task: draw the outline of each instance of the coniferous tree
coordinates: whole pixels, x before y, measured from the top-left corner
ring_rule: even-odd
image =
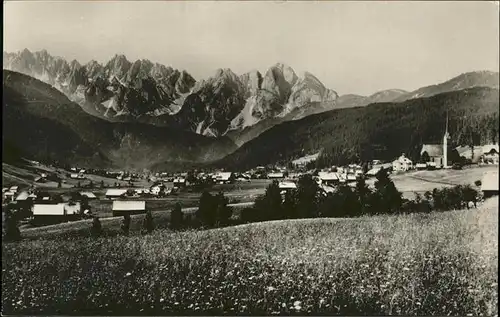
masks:
[[[5,230],[4,237],[5,241],[19,241],[21,238],[21,234],[18,226],[18,222],[16,217],[16,213],[11,210],[10,209],[6,215],[5,224]]]
[[[145,234],[151,234],[154,229],[154,224],[153,217],[151,211],[147,210],[146,215],[143,221],[142,229],[142,233]]]
[[[384,169],[382,169],[376,174],[374,202],[374,206],[376,213],[394,213],[398,212],[401,208],[402,204],[402,195],[396,188],[393,182],[390,178],[387,171]]]
[[[122,222],[121,228],[124,235],[128,236],[129,235],[131,219],[130,215],[126,214],[123,219]]]
[[[102,226],[100,221],[98,217],[94,217],[93,219],[92,226],[92,235],[95,237],[100,236],[102,232]]]
[[[313,178],[309,175],[304,175],[299,179],[297,191],[297,210],[299,217],[304,218],[317,217],[319,213],[320,196],[320,190],[319,186]]]
[[[172,229],[178,229],[182,226],[183,218],[182,208],[180,204],[181,203],[176,203],[171,213],[171,224],[170,224]]]
[[[264,195],[258,198],[255,202],[254,208],[257,214],[256,218],[260,219],[261,221],[282,219],[283,215],[282,206],[282,199],[278,183],[276,180],[267,187]]]

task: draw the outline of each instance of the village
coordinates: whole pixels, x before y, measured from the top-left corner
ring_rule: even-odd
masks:
[[[443,144],[424,144],[420,151],[421,160],[415,163],[403,154],[391,162],[384,162],[377,160],[362,164],[352,164],[320,169],[306,169],[318,156],[311,155],[292,161],[288,167],[278,166],[261,166],[243,172],[217,171],[210,172],[197,170],[177,173],[158,172],[154,173],[138,173],[123,171],[110,171],[72,167],[68,169],[56,168],[42,172],[33,178],[33,186],[15,186],[3,189],[3,207],[18,211],[26,225],[36,226],[77,220],[94,216],[103,217],[113,217],[133,214],[144,213],[148,210],[169,210],[177,201],[185,208],[196,208],[199,195],[205,190],[213,192],[222,192],[229,197],[231,205],[250,206],[258,196],[264,193],[266,187],[273,181],[277,181],[282,194],[297,188],[297,182],[302,175],[312,175],[325,195],[332,193],[339,184],[354,186],[359,179],[366,179],[367,184],[373,185],[375,175],[382,169],[389,171],[393,176],[410,174],[420,171],[458,170],[499,165],[499,148],[497,143],[473,148],[467,147],[459,147],[452,150],[448,149],[445,135]],[[492,176],[492,171],[483,176],[481,191],[498,193],[498,184],[483,179],[498,178],[498,174]],[[30,162],[35,165],[42,165],[37,162]],[[410,196],[419,190],[409,192]],[[451,152],[454,158],[448,158]]]

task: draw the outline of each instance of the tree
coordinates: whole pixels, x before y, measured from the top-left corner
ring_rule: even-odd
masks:
[[[254,208],[257,214],[255,218],[258,221],[274,220],[283,219],[284,213],[282,207],[282,199],[278,183],[279,182],[275,181],[268,186],[264,195],[257,198],[254,205]]]
[[[92,231],[92,236],[96,237],[101,235],[102,231],[102,226],[100,221],[98,217],[94,217],[93,219],[91,233]]]
[[[58,180],[58,188],[61,188],[62,186],[62,181],[60,180]]]
[[[315,217],[319,215],[320,190],[319,186],[316,182],[311,175],[304,175],[299,179],[297,191],[297,211],[298,215],[302,218],[306,218]]]
[[[424,151],[421,155],[420,161],[422,162],[420,163],[425,163],[430,162],[430,158],[427,152],[428,151]]]
[[[199,207],[196,213],[196,216],[202,225],[208,227],[212,227],[215,225],[216,221],[217,206],[216,202],[214,198],[208,191],[204,191],[200,198]]]
[[[402,195],[396,188],[393,182],[385,169],[381,169],[376,175],[375,188],[375,192],[373,202],[373,207],[377,213],[395,213],[399,211],[402,205]]]
[[[80,181],[78,181],[77,184],[77,188],[80,188],[81,186]]]
[[[123,219],[122,222],[121,228],[124,235],[128,236],[129,234],[131,219],[130,215],[126,214]]]
[[[4,237],[5,241],[19,241],[21,238],[20,230],[19,229],[17,220],[16,215],[14,212],[11,211],[6,214],[5,225],[5,230]]]
[[[476,180],[474,184],[478,187],[480,187],[482,184],[481,180]]]
[[[149,209],[146,213],[146,215],[143,221],[142,228],[142,233],[145,234],[150,234],[154,229],[154,225],[152,213]]]
[[[93,188],[94,185],[92,179],[89,184],[89,188]]]
[[[104,180],[101,180],[101,188],[104,188],[105,187]]]
[[[216,207],[217,205],[216,214],[216,221],[217,225],[228,225],[233,212],[231,207],[228,206],[229,201],[228,200],[221,191],[214,198],[216,201]]]
[[[297,195],[296,191],[286,191],[284,199],[282,204],[282,208],[284,215],[284,217],[288,219],[295,219],[299,217],[298,213],[297,212]]]
[[[176,203],[171,213],[171,220],[170,227],[173,229],[177,229],[181,227],[182,226],[183,218],[182,208],[180,204],[181,203]]]
[[[358,207],[358,214],[364,214],[369,213],[370,205],[371,194],[372,194],[364,178],[360,178],[356,183],[355,192],[358,197],[359,206]]]

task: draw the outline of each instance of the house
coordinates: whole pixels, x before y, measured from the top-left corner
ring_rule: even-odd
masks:
[[[283,179],[284,177],[284,173],[280,172],[273,172],[275,173],[270,173],[266,176],[268,176],[268,179]]]
[[[18,186],[13,186],[11,187],[10,187],[9,191],[15,194],[18,192],[19,188]]]
[[[14,201],[15,197],[15,193],[10,191],[8,191],[4,193],[4,199],[7,201]]]
[[[155,185],[150,188],[149,193],[153,195],[159,195],[162,190],[163,186],[164,185],[158,184],[160,185]]]
[[[427,164],[425,163],[417,163],[415,166],[416,169],[419,170],[426,170],[427,168]]]
[[[185,187],[187,184],[186,178],[178,177],[173,180],[173,186],[179,188]]]
[[[117,201],[113,201],[112,212],[114,217],[117,216],[123,216],[127,214],[129,215],[146,213],[146,202],[144,201],[139,201],[133,200],[125,201],[115,200]]]
[[[215,181],[222,184],[223,183],[230,183],[234,180],[234,176],[233,173],[229,172],[220,172],[215,175]]]
[[[406,157],[404,153],[400,156],[400,157],[392,162],[393,171],[407,171],[413,168],[413,164],[411,160]]]
[[[278,187],[279,185],[280,192],[282,195],[290,191],[297,189],[297,187],[295,183],[293,182],[279,182]]]
[[[496,172],[489,172],[485,173],[481,182],[481,191],[483,192],[483,196],[485,199],[490,197],[493,196],[498,195],[499,185],[499,176],[498,171],[494,171]]]
[[[357,178],[355,174],[347,174],[346,181],[349,183],[356,182],[357,180]]]
[[[482,161],[485,162],[493,164],[499,164],[499,145],[497,144],[491,144],[489,145],[484,145],[482,148]]]
[[[459,146],[455,148],[455,150],[460,158],[461,157],[464,159],[469,160],[473,163],[478,163],[481,159],[483,155],[483,151],[482,147],[474,147],[471,150],[471,146]]]
[[[92,200],[97,199],[97,196],[92,192],[80,192],[80,195],[87,198],[87,199]]]
[[[330,172],[319,172],[318,175],[319,179],[320,179],[322,184],[329,185],[333,185],[339,182],[339,179],[336,173]]]
[[[32,222],[35,224],[49,224],[62,222],[67,221],[75,220],[79,219],[79,215],[70,209],[68,213],[65,207],[66,204],[62,203],[56,204],[35,204],[33,207],[33,218]]]
[[[107,199],[113,199],[120,198],[125,196],[127,191],[126,189],[108,189],[105,195]]]

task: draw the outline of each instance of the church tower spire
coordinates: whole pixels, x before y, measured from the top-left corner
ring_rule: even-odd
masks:
[[[449,137],[448,126],[448,110],[446,113],[446,122],[445,133],[443,139],[443,167],[446,168],[448,167],[448,140],[450,136]]]

